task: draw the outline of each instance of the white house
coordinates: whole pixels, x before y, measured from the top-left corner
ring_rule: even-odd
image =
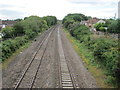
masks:
[[[105,21],[101,19],[102,20],[100,20],[96,23],[107,23]]]

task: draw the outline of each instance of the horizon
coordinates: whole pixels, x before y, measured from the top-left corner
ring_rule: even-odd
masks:
[[[118,17],[118,4],[119,0],[107,0],[109,1],[102,0],[96,1],[98,0],[85,0],[87,1],[79,0],[62,0],[58,1],[54,0],[43,0],[45,1],[39,0],[24,0],[18,1],[14,0],[8,1],[10,0],[3,0],[5,1],[1,1],[0,8],[0,18],[1,20],[5,20],[10,19],[10,20],[19,19],[24,19],[24,17],[28,17],[32,15],[39,16],[39,17],[48,16],[57,16],[55,17],[59,20],[62,20],[67,14],[72,13],[81,13],[85,15],[85,16],[98,17],[96,18],[107,19],[114,18],[115,16]]]
[[[25,17],[21,18],[16,18],[12,19],[6,18],[8,19],[1,19],[0,17],[0,20],[4,21],[5,20],[12,20],[10,21],[20,19],[24,20]],[[116,18],[115,17],[109,18],[101,18],[89,16],[92,18],[105,19],[118,19],[120,17]],[[64,17],[68,15],[69,14],[83,14],[81,13],[69,13],[64,16]],[[37,16],[41,18],[43,18],[45,16],[41,17],[37,15],[31,15],[29,16],[25,16],[28,17],[33,16]],[[59,19],[55,16],[57,19],[57,20],[61,20]],[[52,15],[46,15],[49,16],[54,16]],[[87,17],[89,17],[88,15]],[[86,16],[86,15],[85,14],[85,16]],[[63,20],[63,19],[62,18],[62,20]]]

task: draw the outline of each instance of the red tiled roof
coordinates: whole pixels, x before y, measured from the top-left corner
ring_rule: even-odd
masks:
[[[8,25],[11,24],[16,24],[18,22],[16,21],[2,21],[2,24]]]
[[[90,19],[86,22],[89,24],[93,24],[97,23],[100,19],[96,18],[91,18],[93,19]]]

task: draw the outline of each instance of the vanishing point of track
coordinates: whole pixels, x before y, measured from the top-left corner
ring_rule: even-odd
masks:
[[[37,87],[34,87],[35,80],[36,80],[39,69],[40,69],[41,63],[43,59],[47,46],[49,42],[50,37],[51,37],[53,32],[57,32],[54,34],[56,35],[55,40],[55,48],[54,46],[55,51],[55,55],[57,63],[57,67],[58,77],[58,84],[57,88],[80,88],[80,85],[77,83],[75,75],[72,73],[71,68],[72,68],[71,65],[70,65],[68,60],[66,60],[66,57],[62,43],[60,32],[61,28],[60,30],[60,25],[55,25],[57,26],[50,28],[52,29],[47,30],[41,38],[43,39],[41,40],[40,40],[37,46],[38,46],[37,50],[36,51],[33,55],[30,61],[26,66],[22,74],[17,80],[13,86],[14,90],[17,90],[18,88],[22,88],[26,87],[30,89],[35,88]],[[31,67],[35,69],[31,70]],[[28,78],[29,76],[33,78]],[[37,57],[38,55],[39,57],[39,58]]]

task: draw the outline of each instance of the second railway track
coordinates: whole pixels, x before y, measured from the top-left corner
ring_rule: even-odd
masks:
[[[65,46],[66,39],[63,38],[65,38],[62,31],[61,32],[61,27],[60,25],[56,25],[56,26],[52,28],[45,33],[45,35],[43,35],[41,40],[36,43],[39,44],[35,46],[38,46],[35,53],[33,55],[31,59],[27,64],[25,68],[19,78],[18,78],[13,86],[14,90],[16,90],[19,88],[26,88],[30,89],[35,88],[70,88],[74,89],[79,88],[83,88],[84,85],[82,85],[80,77],[78,77],[79,71],[77,74],[76,66],[74,65],[72,65],[75,59],[68,54],[70,54],[66,48],[67,48],[67,45]],[[79,78],[79,80],[77,79]]]
[[[61,38],[60,31],[58,27],[58,46],[59,60],[58,58],[59,62],[60,66],[59,64],[60,69],[59,67],[60,71],[59,69],[60,81],[60,87],[63,88],[79,88],[79,87],[76,80],[74,75],[72,73],[70,67],[70,63],[69,65],[66,59],[65,53],[63,49]]]
[[[38,43],[38,49],[37,50],[32,57],[30,61],[26,67],[22,74],[17,80],[13,86],[14,90],[17,90],[19,88],[29,88],[29,89],[33,88],[33,85],[36,78],[36,76],[40,67],[42,60],[43,57],[49,40],[49,38],[54,30],[55,30],[56,27],[53,28],[46,32],[44,36],[43,35],[43,40],[42,41]]]
[[[56,58],[57,56],[56,60],[58,61],[57,64],[58,69],[57,69],[59,74],[58,77],[57,88],[79,88],[78,84],[76,82],[74,77],[72,73],[71,74],[70,66],[67,61],[64,52],[61,39],[60,30],[59,26],[57,26],[51,29],[47,32],[46,31],[46,35],[44,35],[42,40],[38,43],[38,48],[37,50],[32,57],[29,63],[28,63],[23,71],[22,75],[19,77],[13,86],[14,90],[17,90],[19,88],[30,88],[28,89],[37,88],[33,86],[35,85],[34,84],[37,77],[38,72],[40,68],[42,60],[44,56],[45,50],[46,52],[47,45],[49,41],[49,39],[53,31],[55,31],[57,36],[56,38],[56,42],[55,42],[57,46],[54,47],[56,47],[55,50],[56,51],[55,54]]]

